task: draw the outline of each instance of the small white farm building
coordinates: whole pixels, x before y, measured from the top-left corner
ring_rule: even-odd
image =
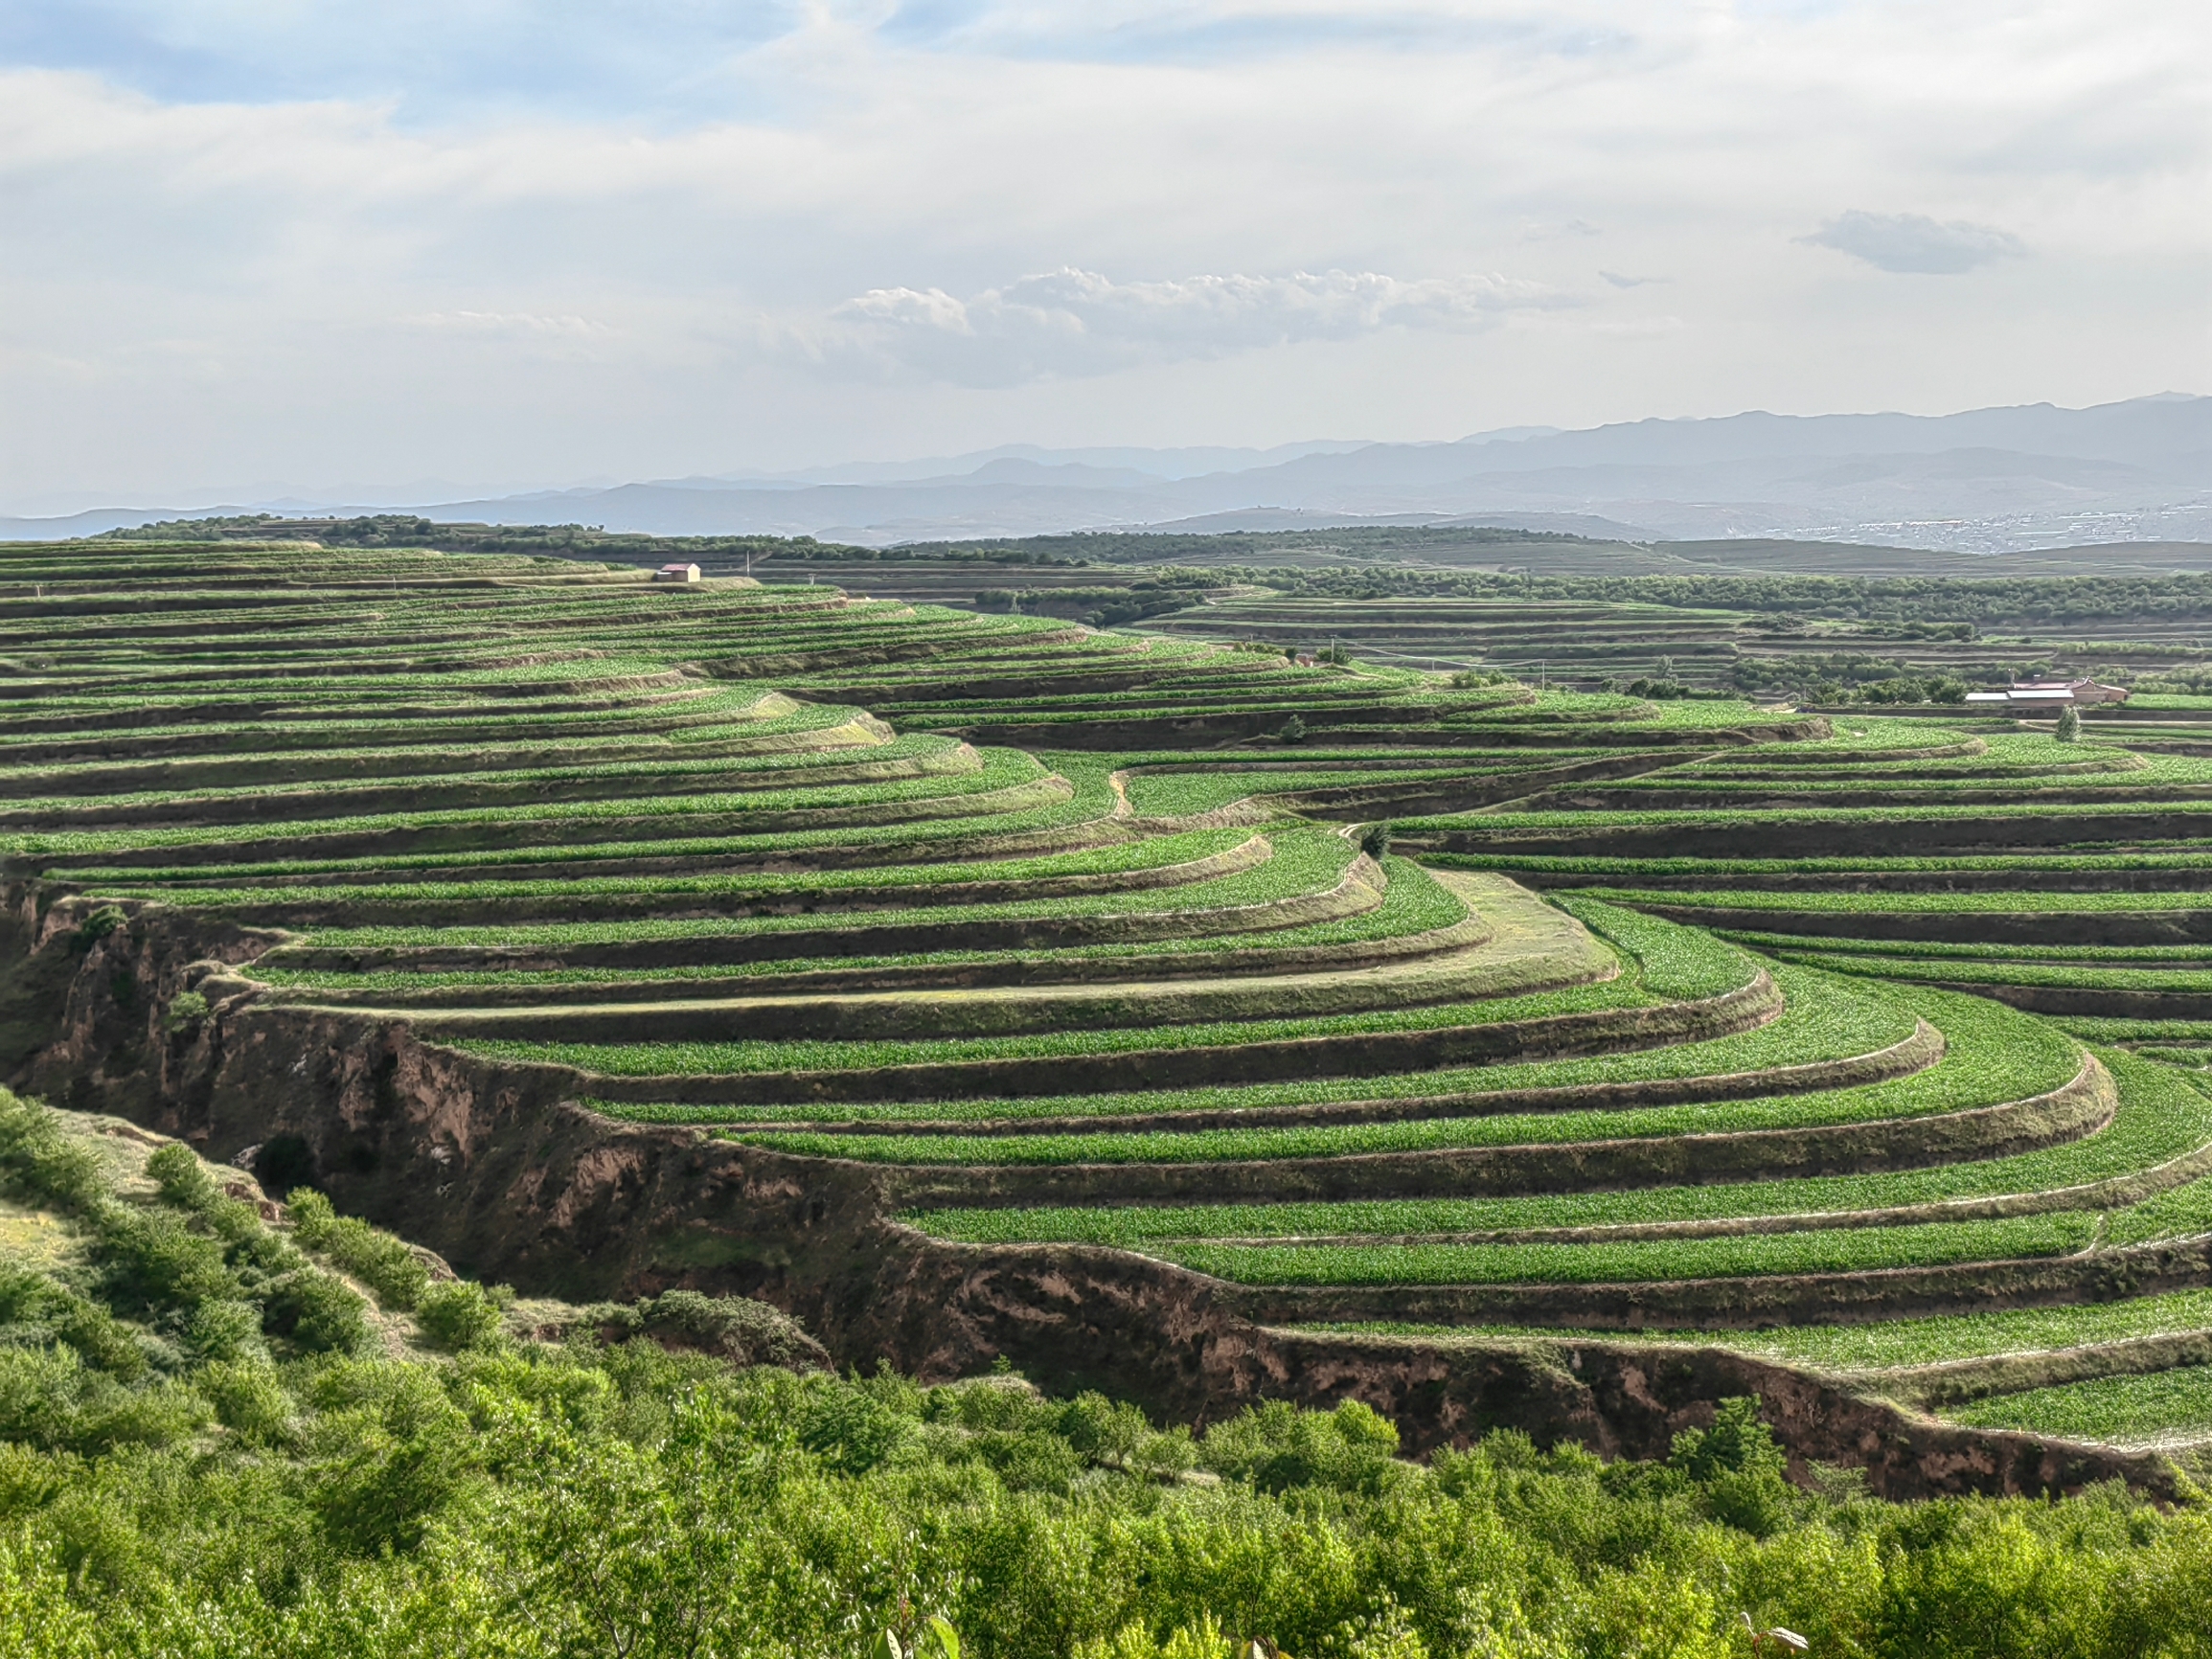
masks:
[[[1968,693],[1967,702],[1981,704],[2003,704],[2031,707],[2083,705],[2124,702],[2131,695],[2126,688],[2102,686],[2089,678],[2070,681],[2040,681],[2018,683],[2003,692]]]
[[[653,573],[653,581],[696,583],[701,580],[700,567],[695,563],[669,563],[662,566]]]

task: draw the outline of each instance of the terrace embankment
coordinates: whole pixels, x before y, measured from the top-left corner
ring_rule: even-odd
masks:
[[[2171,1496],[2173,1473],[2157,1459],[1931,1422],[1809,1375],[1715,1349],[1653,1351],[1602,1341],[1449,1344],[1276,1330],[1242,1314],[1237,1290],[1172,1263],[1090,1245],[962,1245],[927,1238],[893,1218],[889,1170],[713,1139],[695,1127],[615,1124],[569,1101],[574,1079],[557,1067],[505,1064],[424,1043],[390,1016],[268,1005],[248,990],[195,1008],[184,994],[221,987],[282,936],[154,907],[96,904],[33,880],[7,887],[0,943],[12,966],[4,987],[11,1080],[80,1108],[109,1111],[187,1139],[214,1160],[246,1160],[274,1186],[313,1179],[347,1212],[371,1216],[477,1275],[579,1298],[692,1286],[761,1296],[799,1315],[844,1366],[888,1359],[927,1378],[969,1374],[1003,1354],[1051,1389],[1104,1388],[1167,1417],[1206,1421],[1265,1396],[1319,1404],[1356,1397],[1393,1416],[1411,1449],[1425,1450],[1508,1425],[1612,1455],[1661,1456],[1676,1432],[1709,1421],[1720,1398],[1756,1393],[1794,1459],[1859,1464],[1882,1494],[2064,1491],[2115,1476]]]

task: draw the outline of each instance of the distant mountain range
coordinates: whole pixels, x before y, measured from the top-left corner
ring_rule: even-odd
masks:
[[[2038,403],[1929,418],[1893,414],[1789,417],[1756,412],[1712,420],[1653,420],[1571,431],[1524,427],[1436,443],[1309,443],[1268,450],[1110,448],[1052,450],[1017,445],[936,461],[846,466],[796,473],[696,478],[378,507],[285,499],[285,511],[411,511],[444,520],[517,524],[575,522],[652,534],[799,534],[873,545],[1097,529],[1209,530],[1319,528],[1362,522],[1472,522],[1639,540],[1772,535],[1990,553],[2093,541],[2212,540],[2212,398],[2169,394],[2077,410]],[[262,503],[194,509],[100,510],[58,518],[0,519],[0,539],[77,535],[166,518],[263,510]]]

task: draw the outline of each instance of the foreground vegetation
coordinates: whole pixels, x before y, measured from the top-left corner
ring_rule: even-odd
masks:
[[[1801,1632],[1820,1654],[2064,1659],[2200,1654],[2212,1640],[2212,1534],[2201,1512],[2162,1513],[2111,1489],[2062,1504],[1950,1500],[1913,1508],[1790,1488],[1766,1435],[1738,1409],[1658,1465],[1612,1465],[1501,1433],[1423,1468],[1393,1461],[1394,1431],[1359,1405],[1313,1415],[1272,1406],[1225,1420],[1200,1440],[1162,1435],[1098,1397],[1050,1402],[1008,1379],[924,1390],[889,1375],[859,1382],[670,1358],[634,1344],[613,1351],[486,1354],[439,1363],[333,1362],[300,1379],[299,1407],[276,1443],[139,1446],[92,1457],[11,1451],[0,1546],[0,1642],[28,1659],[86,1655],[779,1655],[855,1653],[883,1626],[912,1635],[941,1615],[976,1653],[1012,1659],[1228,1659],[1233,1640],[1260,1634],[1290,1652],[1379,1659],[1425,1654],[1737,1656],[1749,1651],[1743,1618]]]
[[[1308,1413],[1277,1402],[1230,1413],[1197,1435],[1094,1394],[1052,1400],[1008,1373],[943,1385],[794,1369],[789,1326],[767,1309],[673,1294],[638,1309],[512,1309],[304,1191],[273,1226],[249,1185],[171,1143],[0,1097],[0,1220],[16,1245],[0,1301],[0,1650],[28,1659],[391,1659],[860,1654],[881,1630],[943,1653],[937,1624],[986,1659],[1224,1659],[1251,1638],[1338,1659],[1745,1654],[1745,1623],[1801,1632],[1818,1653],[2179,1657],[2212,1643],[2212,1533],[2201,1511],[2158,1511],[2111,1487],[2059,1504],[1961,1499],[1907,1508],[1867,1498],[1845,1472],[1815,1467],[1796,1486],[1751,1399],[1730,1401],[1659,1463],[1613,1463],[1499,1431],[1421,1466],[1400,1459],[1397,1430],[1357,1402]],[[559,1315],[571,1333],[554,1343],[522,1332]]]

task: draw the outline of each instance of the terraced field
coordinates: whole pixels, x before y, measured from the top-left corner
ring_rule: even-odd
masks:
[[[2111,1402],[2150,1398],[2151,1384],[2099,1379],[2197,1361],[2205,1352],[2162,1325],[2194,1292],[2126,1297],[2123,1292],[2193,1283],[2198,1247],[2189,1238],[2210,1189],[2190,1139],[2212,1056],[2212,920],[2203,800],[2212,777],[2185,737],[2196,716],[2183,699],[2150,699],[2151,708],[2095,713],[2076,744],[2005,721],[1846,720],[1827,739],[1748,750],[1590,789],[1552,790],[1485,814],[1437,814],[1401,827],[1435,866],[1508,874],[1525,884],[1699,927],[1775,965],[1916,998],[1966,994],[2047,1016],[2035,1029],[2084,1043],[2113,1079],[2120,1106],[2105,1128],[2060,1150],[1951,1167],[1941,1179],[1946,1204],[1974,1191],[1976,1235],[1944,1234],[1987,1261],[1962,1275],[2000,1304],[2040,1305],[2003,1315],[1910,1302],[1928,1278],[1906,1270],[1941,1253],[1935,1233],[1906,1252],[1879,1243],[1887,1287],[1880,1320],[1843,1329],[1788,1315],[1797,1329],[1731,1343],[1833,1371],[1916,1405],[1957,1409],[1958,1420],[2086,1434],[2131,1444],[2169,1444],[2212,1434],[2212,1416],[2165,1404],[2125,1433]],[[2157,1193],[2101,1158],[2142,1109],[2176,1112],[2178,1160],[2156,1153]],[[2030,1346],[2018,1353],[1985,1346],[2009,1329]],[[2018,1189],[1993,1211],[1982,1178]],[[1550,1323],[1548,1312],[1493,1318],[1490,1325]],[[2054,1192],[2086,1211],[2062,1227]],[[2196,1398],[2186,1378],[2173,1381],[2171,1400]]]
[[[21,1077],[56,1097],[157,1119],[208,1146],[440,1228],[439,1247],[515,1272],[781,1293],[843,1357],[936,1363],[954,1328],[1106,1377],[1119,1361],[1094,1309],[1157,1296],[1151,1328],[1328,1332],[1340,1346],[1689,1342],[1766,1355],[1959,1422],[2168,1446],[2212,1431],[2188,1367],[2212,1354],[2211,962],[2204,959],[2212,760],[2191,751],[2189,718],[2092,725],[2076,744],[2003,723],[1820,719],[1713,701],[1656,704],[1365,667],[1297,668],[1278,654],[727,580],[676,588],[574,561],[155,543],[106,556],[94,580],[69,549],[0,549],[0,834],[24,965],[5,1008]],[[934,1333],[912,1298],[949,1297]]]
[[[1583,602],[1536,602],[1439,598],[1333,600],[1261,596],[1223,599],[1150,623],[1150,630],[1166,635],[1251,637],[1316,648],[1339,638],[1363,653],[1428,668],[1465,668],[1483,663],[1502,665],[1536,681],[1541,672],[1564,680],[1631,679],[1658,672],[1663,656],[1676,671],[1699,684],[1724,683],[1737,656],[1737,634],[1748,619],[1732,612],[1702,612],[1665,605]]]

